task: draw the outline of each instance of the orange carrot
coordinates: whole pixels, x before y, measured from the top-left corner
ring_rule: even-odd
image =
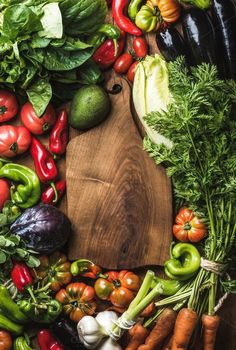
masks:
[[[171,334],[164,343],[161,349],[162,350],[171,350],[172,343],[173,339],[173,335]]]
[[[198,317],[196,312],[192,310],[187,308],[184,308],[179,311],[176,321],[174,329],[174,333],[172,345],[171,350],[186,350],[188,347],[189,342],[197,322]]]
[[[149,317],[154,313],[155,309],[156,309],[155,304],[153,301],[152,303],[151,303],[144,309],[140,315],[140,317]]]
[[[149,333],[148,330],[139,323],[137,324],[129,330],[129,332],[130,338],[129,343],[125,349],[126,350],[137,350],[139,346],[145,342],[145,340]]]
[[[146,339],[145,344],[138,347],[138,350],[157,350],[162,344],[162,343],[165,339],[172,331],[173,330],[177,314],[176,313],[176,312],[171,309],[165,309],[157,320],[156,324]]]
[[[203,349],[206,350],[214,350],[215,348],[215,343],[217,331],[218,328],[220,323],[220,317],[216,315],[206,315],[206,314],[202,316],[203,332],[203,342],[204,346]]]

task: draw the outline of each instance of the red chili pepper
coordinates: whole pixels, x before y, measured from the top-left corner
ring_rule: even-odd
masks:
[[[130,1],[128,0],[113,0],[112,3],[112,15],[118,27],[122,30],[132,35],[138,36],[142,36],[142,32],[128,17],[124,16],[125,10]]]
[[[54,199],[56,203],[57,201],[57,195],[58,197],[57,191],[54,184],[54,180],[58,177],[58,171],[56,165],[52,156],[47,149],[43,146],[39,140],[34,137],[32,137],[31,145],[30,149],[30,153],[34,161],[35,169],[36,172],[39,177],[41,182],[43,183],[47,183],[49,182],[54,190],[55,194],[55,198]]]
[[[11,271],[11,276],[12,280],[16,287],[20,292],[23,292],[25,289],[26,288],[31,286],[33,282],[33,278],[31,274],[30,270],[26,264],[21,262],[16,262],[18,263],[14,263],[14,265]]]
[[[57,120],[50,134],[49,145],[50,151],[55,155],[62,155],[66,152],[66,148],[69,138],[69,137],[68,116],[66,111],[62,109],[59,113]]]
[[[44,330],[39,331],[37,335],[37,339],[40,349],[41,350],[64,350],[64,347],[55,339],[50,331],[46,329],[42,329]]]
[[[105,70],[110,68],[121,54],[124,48],[125,43],[125,39],[126,35],[122,30],[119,40],[117,42],[117,53],[115,56],[115,47],[114,42],[112,39],[108,39],[97,49],[92,58],[102,70]]]
[[[64,180],[59,180],[55,185],[58,195],[57,201],[55,203],[55,193],[53,187],[49,187],[43,192],[41,196],[41,200],[44,204],[48,204],[55,205],[62,197],[65,192],[66,188],[66,181]]]

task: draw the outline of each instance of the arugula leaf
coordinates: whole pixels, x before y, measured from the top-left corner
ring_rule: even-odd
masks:
[[[30,101],[34,107],[35,113],[39,116],[43,115],[47,107],[47,106],[51,99],[52,95],[52,90],[51,85],[48,81],[43,79],[40,79],[37,81],[32,85],[26,91]]]

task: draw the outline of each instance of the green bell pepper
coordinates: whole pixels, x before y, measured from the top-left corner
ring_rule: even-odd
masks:
[[[41,195],[40,182],[38,177],[34,171],[27,167],[19,164],[11,163],[7,163],[0,168],[0,178],[6,178],[15,182],[20,182],[15,192],[13,188],[11,188],[11,199],[13,203],[24,209],[34,206],[39,200]]]
[[[8,290],[5,286],[1,285],[0,286],[0,308],[3,314],[13,321],[20,324],[24,324],[28,322],[28,319],[25,315],[20,309],[18,305],[13,301],[10,294]]]
[[[140,10],[137,14],[135,20],[135,22],[136,26],[143,30],[145,32],[150,32],[156,30],[157,30],[160,25],[161,21],[160,20],[160,12],[157,11],[156,8],[152,8],[146,5],[143,5]]]
[[[130,19],[134,21],[141,7],[145,2],[144,0],[131,0],[128,7],[128,15]]]
[[[49,324],[53,322],[59,315],[62,311],[62,305],[56,300],[53,299],[42,305],[39,304],[38,306],[31,303],[30,301],[24,300],[19,301],[19,306],[22,312],[27,316],[33,321],[37,323],[44,323]]]
[[[169,278],[177,280],[183,280],[181,281],[187,280],[193,277],[198,271],[200,267],[201,261],[201,257],[196,247],[191,244],[187,243],[177,243],[171,250],[171,258],[165,262],[164,267],[165,273]]]
[[[115,26],[111,24],[103,24],[99,27],[98,32],[103,34],[107,37],[111,39],[116,39],[116,40],[120,38],[120,30]]]
[[[31,346],[30,345],[29,339],[23,336],[19,336],[21,337],[17,337],[14,341],[13,348],[13,350],[32,350]]]
[[[14,334],[15,335],[19,335],[23,333],[23,326],[16,323],[15,323],[5,316],[0,312],[0,329],[2,329]]]

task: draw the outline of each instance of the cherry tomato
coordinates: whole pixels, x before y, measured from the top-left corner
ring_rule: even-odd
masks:
[[[21,120],[22,122],[29,131],[34,134],[39,135],[43,134],[50,130],[55,123],[56,121],[56,114],[54,109],[52,105],[50,104],[48,105],[46,110],[42,117],[38,117],[36,114],[31,103],[27,101],[23,106],[21,110]]]
[[[15,117],[18,111],[18,103],[14,94],[14,93],[11,92],[6,90],[0,90],[0,122],[5,122]]]
[[[8,181],[4,179],[0,179],[0,211],[1,211],[3,207],[5,202],[10,199],[10,187]]]
[[[16,156],[16,155],[24,153],[29,147],[31,142],[31,135],[29,131],[26,127],[22,126],[2,125],[4,126],[0,126],[0,156],[11,158]]]
[[[116,60],[114,64],[114,68],[115,72],[119,74],[123,74],[127,72],[133,61],[133,59],[132,55],[128,53],[124,53]]]
[[[129,81],[133,82],[134,80],[135,73],[137,66],[139,62],[140,61],[135,61],[130,67],[127,74],[127,79],[128,77]]]
[[[137,58],[144,58],[148,53],[148,46],[146,41],[145,38],[141,37],[138,37],[133,40],[133,47],[135,54]]]

